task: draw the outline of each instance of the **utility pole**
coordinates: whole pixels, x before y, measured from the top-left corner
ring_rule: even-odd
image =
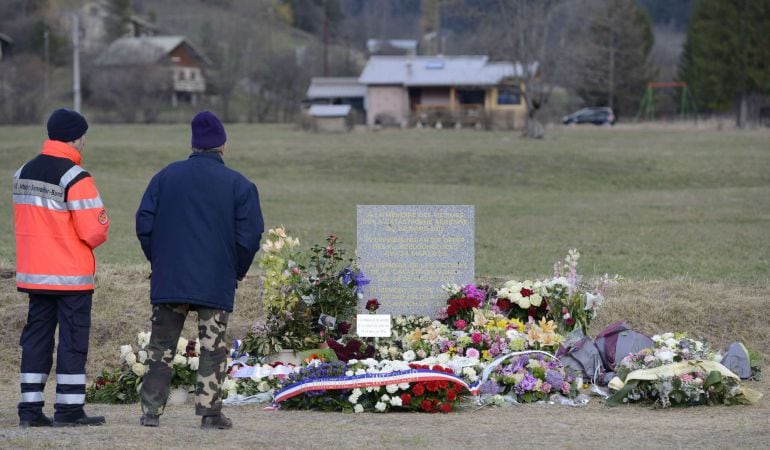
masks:
[[[80,32],[79,27],[79,17],[77,13],[72,13],[73,21],[72,35],[73,49],[73,109],[80,113],[81,105],[80,68],[79,53],[79,36]]]
[[[49,36],[49,32],[47,28],[44,32],[44,60],[45,64],[44,83],[44,102],[46,103],[45,107],[47,108],[47,103],[49,96],[49,70],[50,57]]]
[[[328,77],[328,17],[326,7],[326,2],[324,2],[323,40],[323,75]]]

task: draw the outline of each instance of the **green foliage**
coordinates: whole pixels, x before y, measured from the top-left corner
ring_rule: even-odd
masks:
[[[124,367],[111,370],[103,369],[101,373],[86,390],[86,403],[125,404],[136,403],[139,399],[139,392],[141,385],[141,378],[129,369]]]
[[[689,83],[699,107],[719,111],[727,110],[736,102],[736,97],[754,92],[770,94],[770,74],[767,63],[770,58],[770,2],[763,0],[737,0],[733,1],[711,0],[696,0],[680,63],[680,78]]]

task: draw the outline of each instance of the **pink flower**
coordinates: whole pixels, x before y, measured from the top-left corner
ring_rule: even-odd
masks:
[[[480,344],[483,338],[482,334],[479,332],[474,332],[472,335],[472,342],[475,344]]]
[[[683,384],[684,383],[688,383],[692,381],[693,381],[694,377],[692,375],[688,374],[683,374],[679,377]]]
[[[469,358],[473,358],[478,359],[480,355],[479,351],[477,349],[473,348],[466,349],[465,356]]]
[[[552,387],[548,382],[544,382],[541,386],[541,390],[542,392],[547,394],[548,393],[551,391]]]
[[[467,322],[464,320],[460,319],[455,321],[454,325],[457,330],[462,330],[467,326]]]

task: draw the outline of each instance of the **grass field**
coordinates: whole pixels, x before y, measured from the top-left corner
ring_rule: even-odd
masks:
[[[683,129],[599,128],[553,129],[543,141],[523,140],[513,133],[418,130],[323,135],[302,133],[288,126],[229,126],[226,163],[254,180],[259,188],[267,226],[285,225],[307,245],[335,232],[351,249],[355,246],[356,204],[475,204],[477,276],[497,278],[550,276],[552,264],[574,246],[582,252],[580,271],[588,276],[618,273],[628,280],[612,290],[591,331],[623,318],[642,332],[685,331],[722,349],[733,340],[742,340],[770,360],[770,331],[765,314],[770,296],[770,133]],[[600,448],[632,448],[765,448],[770,437],[768,400],[751,407],[720,407],[659,411],[639,406],[609,410],[596,400],[583,410],[538,405],[477,413],[442,416],[406,415],[353,415],[293,412],[266,413],[255,407],[228,408],[238,428],[226,436],[197,431],[191,405],[169,409],[158,432],[145,433],[148,440],[129,441],[124,438],[137,432],[138,406],[88,405],[90,412],[108,415],[107,434],[99,430],[29,432],[16,428],[18,337],[26,319],[26,305],[10,277],[0,280],[0,340],[10,343],[8,351],[0,353],[0,377],[14,381],[0,385],[0,447],[63,447],[180,448],[186,445],[181,433],[201,447],[253,446],[256,441],[274,447],[396,448],[425,446],[510,448],[513,437],[498,424],[510,423],[523,430],[548,428],[548,433],[516,433],[515,443]],[[117,364],[119,345],[133,342],[137,332],[149,329],[148,264],[144,262],[134,232],[133,215],[149,178],[167,163],[188,156],[189,130],[184,126],[96,126],[90,130],[83,166],[93,174],[112,219],[109,241],[97,250],[98,267],[88,371],[91,378],[103,367]],[[13,269],[14,250],[10,180],[15,170],[39,151],[43,127],[0,128],[0,212],[0,269]],[[228,329],[231,338],[242,337],[262,312],[257,299],[257,269],[253,269],[237,293],[236,308]],[[749,386],[766,394],[770,392],[770,376]],[[189,319],[184,335],[192,338],[195,325]],[[368,443],[342,437],[368,435]],[[458,434],[472,423],[475,431]],[[53,387],[48,387],[46,397],[53,399]]]
[[[552,131],[544,141],[525,140],[512,133],[421,130],[336,134],[307,134],[286,126],[258,126],[236,125],[228,127],[229,139],[226,162],[256,182],[260,191],[267,226],[285,225],[306,243],[321,241],[327,234],[336,233],[352,248],[355,242],[356,204],[475,204],[476,220],[476,274],[494,276],[547,276],[553,263],[574,246],[583,252],[583,271],[589,275],[610,272],[636,279],[684,277],[705,281],[767,283],[770,254],[770,133],[698,130],[560,129]],[[83,166],[93,174],[112,219],[110,240],[96,251],[100,263],[131,265],[144,263],[134,232],[133,215],[149,178],[167,163],[188,156],[189,132],[187,126],[93,126],[89,133]],[[0,177],[8,181],[0,184],[0,233],[9,237],[0,241],[0,265],[11,266],[14,259],[10,180],[15,169],[38,152],[43,135],[42,127],[0,128]]]

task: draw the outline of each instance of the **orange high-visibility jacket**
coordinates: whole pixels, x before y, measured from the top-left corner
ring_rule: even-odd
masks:
[[[41,154],[24,165],[14,174],[13,193],[17,266],[16,283],[19,291],[38,293],[91,293],[94,288],[95,260],[92,250],[107,240],[109,220],[98,192],[90,174],[80,167],[81,155],[76,149],[60,141],[46,140]]]

